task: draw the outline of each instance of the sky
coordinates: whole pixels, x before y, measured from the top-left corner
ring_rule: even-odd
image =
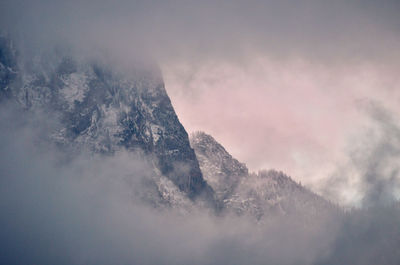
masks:
[[[356,185],[361,174],[350,157],[355,147],[363,153],[358,146],[366,138],[371,137],[370,131],[380,130],[377,122],[370,114],[370,105],[378,106],[393,116],[393,122],[397,123],[400,78],[398,72],[400,61],[399,41],[400,37],[399,2],[394,0],[372,1],[325,1],[321,0],[279,1],[136,1],[121,0],[115,1],[48,1],[5,0],[0,3],[2,28],[25,40],[26,49],[47,49],[53,45],[68,44],[88,53],[95,51],[109,54],[118,60],[128,62],[140,54],[153,59],[162,70],[166,87],[179,118],[188,132],[200,130],[213,135],[234,157],[247,164],[251,172],[266,168],[282,170],[297,180],[319,192],[324,192],[325,180],[341,172]],[[340,200],[356,202],[358,194],[351,184]],[[378,134],[369,142],[380,142]],[[354,168],[345,172],[342,168]]]
[[[216,25],[204,25],[206,44],[193,52],[194,58],[187,57],[177,59],[162,65],[167,89],[180,119],[189,132],[200,130],[212,135],[235,157],[246,164],[252,172],[271,167],[282,170],[304,184],[325,195],[327,183],[323,181],[338,174],[344,174],[349,180],[342,188],[340,198],[331,198],[344,203],[354,203],[360,201],[360,194],[357,189],[363,174],[352,159],[352,153],[357,145],[357,152],[367,153],[369,147],[365,143],[364,150],[358,146],[371,136],[370,131],[377,130],[377,120],[370,117],[370,105],[378,105],[396,117],[398,112],[400,81],[398,73],[399,65],[400,22],[395,10],[399,11],[399,2],[345,1],[326,2],[322,1],[270,2],[265,1],[235,10],[213,10],[209,19]],[[366,142],[379,142],[381,135],[373,138]],[[394,123],[400,121],[394,116]]]
[[[397,91],[400,81],[394,70],[368,63],[331,66],[311,63],[302,58],[287,61],[256,58],[244,66],[221,63],[210,64],[195,70],[195,74],[188,73],[185,66],[177,66],[178,69],[166,69],[166,85],[180,119],[188,131],[202,130],[212,134],[235,157],[246,164],[252,172],[270,167],[284,171],[299,181],[317,190],[321,188],[321,181],[337,173],[338,168],[351,163],[351,154],[356,145],[359,152],[367,152],[368,144],[363,151],[359,146],[364,141],[371,143],[380,139],[381,134],[370,136],[370,130],[380,131],[377,120],[372,119],[369,109],[375,104],[391,113],[397,123],[398,103],[399,95]],[[349,171],[341,173],[347,174],[349,178],[357,178],[358,172]],[[357,200],[356,193],[346,195],[350,201]]]

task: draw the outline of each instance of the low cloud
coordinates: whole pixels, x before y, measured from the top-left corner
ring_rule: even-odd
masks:
[[[2,159],[0,164],[1,180],[0,204],[1,246],[0,259],[2,263],[11,264],[138,264],[242,264],[248,262],[255,264],[263,264],[267,261],[276,264],[309,264],[318,254],[317,249],[328,244],[330,237],[324,238],[317,231],[325,231],[315,227],[311,230],[302,230],[301,225],[288,219],[280,221],[271,219],[270,223],[263,226],[254,226],[255,221],[247,217],[217,217],[209,214],[207,210],[193,209],[190,214],[183,214],[171,208],[167,210],[153,208],[134,195],[136,190],[145,189],[140,180],[151,170],[145,162],[133,154],[122,152],[111,157],[81,155],[71,160],[65,158],[64,154],[44,143],[38,145],[38,133],[42,126],[37,126],[40,119],[35,119],[35,125],[31,123],[29,118],[2,110],[0,148]],[[8,122],[13,120],[18,121],[16,125]]]
[[[153,54],[159,61],[168,62],[177,58],[184,58],[192,63],[209,59],[227,59],[232,61],[245,57],[260,54],[281,57],[306,57],[312,59],[337,62],[370,59],[381,61],[396,61],[399,55],[396,51],[399,38],[397,13],[400,7],[397,1],[388,0],[378,3],[371,1],[337,1],[333,3],[321,0],[283,1],[220,1],[216,3],[212,1],[129,1],[125,0],[111,1],[103,0],[94,2],[90,1],[56,1],[42,0],[33,2],[24,0],[6,0],[1,3],[0,25],[2,29],[14,32],[36,48],[66,42],[91,50],[95,47],[107,47],[124,59],[137,49]]]
[[[399,220],[398,208],[390,207],[376,211],[332,215],[329,219],[319,217],[306,224],[295,216],[270,216],[259,224],[250,216],[214,216],[206,209],[196,207],[186,214],[172,208],[163,209],[153,208],[139,199],[135,192],[145,189],[141,180],[149,176],[151,170],[143,160],[131,153],[120,152],[113,156],[80,155],[72,158],[43,141],[43,128],[51,128],[52,124],[42,113],[37,117],[32,114],[9,111],[3,108],[1,113],[0,162],[0,224],[2,228],[0,234],[0,261],[7,264],[200,264],[343,264],[344,260],[352,264],[372,264],[376,261],[382,261],[386,264],[395,264],[399,260],[395,253],[399,245],[397,236],[385,238],[395,232]]]
[[[363,101],[359,103],[360,109],[363,112],[369,117],[369,122],[365,124],[363,132],[355,134],[347,148],[347,152],[348,158],[344,164],[339,164],[335,173],[329,178],[322,182],[324,187],[321,192],[334,200],[364,207],[371,207],[386,206],[397,200],[400,194],[400,186],[399,167],[398,162],[400,154],[400,128],[398,123],[394,114],[379,103],[375,101]]]

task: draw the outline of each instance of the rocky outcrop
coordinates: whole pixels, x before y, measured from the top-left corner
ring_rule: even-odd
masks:
[[[128,70],[121,70],[104,61],[74,57],[71,53],[59,51],[46,54],[33,55],[28,59],[19,57],[15,44],[3,35],[0,39],[0,99],[12,101],[26,111],[32,112],[39,111],[47,113],[57,120],[58,126],[49,133],[50,137],[59,147],[75,151],[86,151],[104,154],[112,154],[122,149],[134,152],[139,152],[150,159],[156,174],[166,177],[182,192],[192,199],[204,194],[209,197],[213,198],[213,191],[203,179],[195,154],[189,143],[188,135],[176,115],[165,89],[160,71],[155,67],[136,65]]]
[[[248,170],[245,164],[241,163],[230,155],[221,144],[220,144],[211,136],[202,132],[196,132],[191,135],[190,140],[191,145],[194,149],[202,170],[204,178],[207,182],[214,190],[218,199],[223,200],[228,198],[236,188],[241,179],[249,174]]]

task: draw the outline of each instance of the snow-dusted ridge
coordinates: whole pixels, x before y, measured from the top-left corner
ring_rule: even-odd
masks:
[[[274,170],[266,170],[255,173],[249,173],[245,164],[232,157],[213,137],[203,132],[196,132],[191,135],[190,142],[197,155],[204,178],[215,191],[219,199],[222,200],[225,210],[234,212],[238,214],[250,214],[260,220],[264,217],[270,215],[286,215],[293,214],[310,218],[320,215],[328,214],[333,210],[337,210],[335,206],[320,196],[312,192],[298,183],[282,172]]]

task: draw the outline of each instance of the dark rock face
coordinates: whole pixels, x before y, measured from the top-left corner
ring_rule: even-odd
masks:
[[[8,39],[0,36],[0,100],[4,98],[11,98],[11,86],[17,79],[18,75],[17,62],[16,60],[17,56],[16,51],[13,46],[11,41]]]
[[[176,116],[170,100],[166,92],[161,75],[158,69],[150,68],[137,68],[128,72],[117,71],[110,65],[91,60],[78,59],[66,54],[57,54],[50,59],[39,56],[28,62],[20,59],[12,41],[4,37],[0,37],[0,99],[10,99],[27,111],[35,111],[39,110],[49,113],[59,121],[59,126],[51,133],[51,137],[60,147],[106,154],[111,154],[119,150],[139,151],[151,158],[156,171],[169,179],[184,193],[193,198],[205,192],[212,197],[212,190],[203,179],[195,154],[189,143],[188,135]]]

